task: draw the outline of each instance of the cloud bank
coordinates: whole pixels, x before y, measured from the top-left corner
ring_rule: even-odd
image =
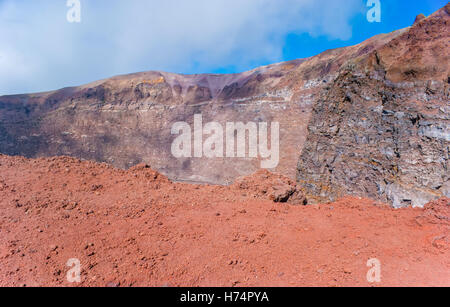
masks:
[[[247,70],[260,63],[281,61],[284,42],[289,33],[307,33],[313,36],[325,35],[331,39],[348,40],[352,34],[350,19],[360,12],[364,3],[359,0],[139,0],[81,0],[81,23],[69,23],[66,18],[67,11],[66,0],[0,0],[0,95],[7,94],[48,90],[71,85],[76,85],[119,74],[150,70],[159,70],[184,73],[209,72],[225,67],[232,67],[237,71]]]

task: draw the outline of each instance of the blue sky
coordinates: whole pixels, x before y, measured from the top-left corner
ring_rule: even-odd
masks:
[[[381,0],[382,14],[380,23],[368,23],[366,16],[368,9],[366,0],[135,0],[81,0],[81,23],[69,23],[66,17],[68,9],[65,0],[0,0],[0,95],[43,91],[78,85],[120,74],[151,70],[159,70],[182,73],[230,73],[243,71],[267,64],[312,56],[328,49],[356,44],[379,33],[386,33],[411,25],[418,13],[431,14],[448,3],[442,0]]]
[[[306,33],[302,34],[288,34],[283,50],[283,60],[287,60],[311,56],[329,49],[357,44],[371,37],[381,33],[388,33],[392,31],[410,26],[413,22],[418,14],[422,13],[427,16],[433,13],[447,4],[448,0],[415,0],[411,1],[403,0],[387,0],[380,1],[382,10],[382,18],[380,23],[368,23],[365,14],[356,14],[351,20],[351,24],[353,28],[353,36],[348,40],[334,40],[324,36],[314,38]]]

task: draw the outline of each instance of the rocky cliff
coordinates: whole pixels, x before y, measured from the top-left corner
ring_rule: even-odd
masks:
[[[350,194],[370,197],[393,203],[395,207],[410,206],[422,206],[428,201],[437,197],[450,194],[449,168],[450,138],[449,67],[449,4],[443,9],[427,18],[418,18],[415,24],[385,45],[349,63],[334,81],[321,92],[320,97],[314,107],[307,140],[299,162],[297,178],[307,188],[310,198],[316,201],[334,199]]]

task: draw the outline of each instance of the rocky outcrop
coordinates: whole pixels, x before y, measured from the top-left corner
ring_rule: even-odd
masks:
[[[416,18],[414,24],[416,24],[425,19],[426,19],[426,16],[423,14],[419,14]]]
[[[418,23],[385,46],[349,64],[329,87],[324,89],[318,102],[314,107],[312,119],[309,125],[309,135],[299,162],[297,178],[315,201],[334,199],[347,195],[367,196],[392,203],[394,207],[421,206],[441,196],[449,197],[450,173],[449,156],[450,152],[449,59],[449,36],[450,30],[448,13],[444,9]]]

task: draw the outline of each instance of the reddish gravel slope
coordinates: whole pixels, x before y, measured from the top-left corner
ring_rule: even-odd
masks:
[[[106,165],[66,158],[31,160],[0,155],[0,286],[280,286],[450,286],[449,219],[449,198],[427,205],[425,209],[407,209],[395,210],[367,199],[345,198],[335,203],[316,206],[297,206],[272,202],[274,186],[294,186],[287,178],[262,172],[228,187],[191,185],[171,182],[161,175],[142,165],[125,172]],[[66,279],[68,258],[79,258],[82,266],[82,283],[70,284]],[[365,277],[369,268],[365,265],[370,258],[378,258],[381,263],[382,283],[370,285]]]

